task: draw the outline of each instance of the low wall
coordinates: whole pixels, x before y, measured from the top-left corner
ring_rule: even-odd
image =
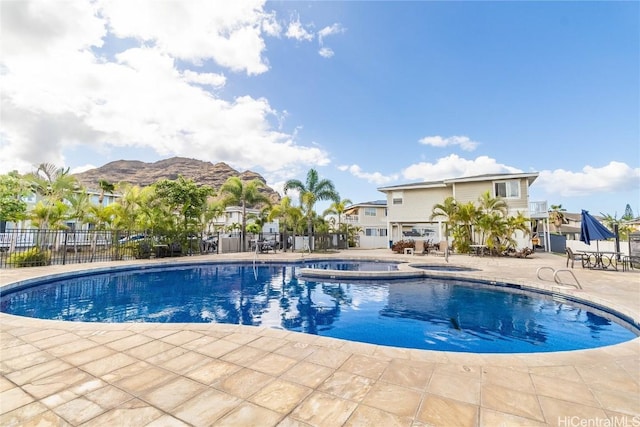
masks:
[[[598,250],[608,252],[615,252],[615,241],[591,241],[591,245],[587,245],[583,242],[578,240],[566,240],[566,247],[571,248],[574,252],[579,251],[594,251]],[[629,241],[620,241],[620,252],[625,255],[629,254]]]

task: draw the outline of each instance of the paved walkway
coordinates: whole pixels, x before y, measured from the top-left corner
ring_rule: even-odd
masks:
[[[209,426],[531,426],[640,426],[640,339],[613,346],[590,350],[552,353],[490,355],[401,349],[346,341],[266,328],[215,324],[94,324],[39,320],[0,314],[0,426]],[[578,267],[573,270],[585,290],[559,289],[612,307],[640,320],[640,272],[608,272],[584,270]],[[449,264],[476,267],[483,270],[463,275],[551,288],[552,282],[542,282],[535,277],[538,266],[565,268],[565,257],[537,252],[526,259],[452,256]],[[26,269],[0,270],[0,285],[37,276],[87,268],[86,264]],[[365,256],[444,264],[443,257],[393,255],[387,250],[348,250],[336,257]],[[249,255],[217,255],[173,259],[168,262],[241,258]],[[300,258],[300,254],[259,255],[264,259]],[[90,267],[104,267],[110,264],[94,264]]]

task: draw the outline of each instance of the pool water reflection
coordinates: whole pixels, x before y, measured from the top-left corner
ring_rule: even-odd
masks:
[[[136,270],[63,279],[3,295],[0,304],[2,312],[19,315],[60,320],[97,322],[212,322],[264,326],[364,342],[401,347],[468,352],[541,352],[589,348],[618,343],[635,338],[636,334],[608,315],[589,308],[523,292],[506,292],[455,280],[425,279],[394,281],[383,280],[352,283],[302,280],[297,276],[301,265],[214,264],[160,269]]]

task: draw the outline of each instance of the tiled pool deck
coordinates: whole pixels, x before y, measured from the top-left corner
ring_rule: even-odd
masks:
[[[39,320],[0,314],[1,330],[0,426],[45,426],[377,426],[633,426],[640,425],[640,338],[626,343],[592,350],[553,353],[492,355],[412,350],[364,344],[258,327],[209,324],[94,324]],[[591,271],[577,267],[573,270],[585,290],[562,289],[595,301],[607,301],[607,305],[640,320],[640,272]],[[536,279],[537,267],[565,268],[565,257],[537,252],[526,259],[451,256],[450,264],[475,267],[483,271],[457,274],[546,287],[553,284]],[[110,266],[106,263],[26,269],[0,270],[0,285],[38,276],[68,271]],[[443,257],[393,255],[387,250],[349,250],[333,256],[341,257],[361,256],[429,263],[444,263]],[[247,255],[216,255],[165,260],[157,262],[187,262],[252,257]],[[300,254],[259,255],[263,259],[300,258]]]

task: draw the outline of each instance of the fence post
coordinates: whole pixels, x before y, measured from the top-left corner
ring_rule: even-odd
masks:
[[[63,256],[62,265],[66,265],[67,247],[68,230],[65,230],[64,233],[63,251]]]

